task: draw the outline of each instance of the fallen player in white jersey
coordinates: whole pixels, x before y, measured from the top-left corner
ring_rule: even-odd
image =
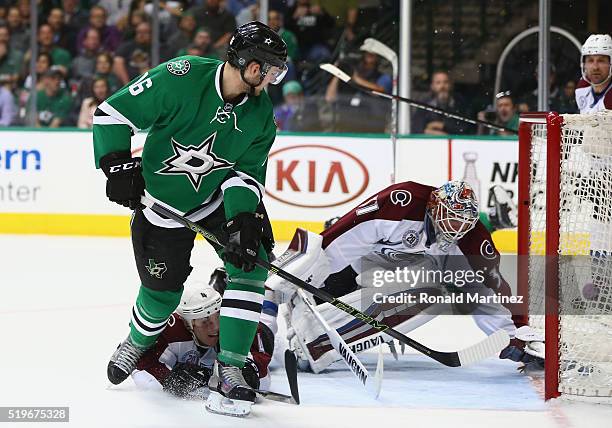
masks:
[[[401,266],[410,266],[414,269],[445,269],[482,272],[482,279],[463,286],[456,284],[414,284],[410,287],[400,284],[384,290],[388,293],[416,293],[424,290],[434,295],[472,293],[482,296],[495,296],[490,303],[452,306],[455,312],[472,315],[479,328],[488,335],[503,328],[512,338],[510,345],[501,352],[500,358],[542,366],[544,355],[543,337],[522,322],[520,316],[512,317],[511,289],[499,272],[500,256],[488,231],[478,219],[478,204],[468,183],[454,181],[437,188],[413,182],[395,184],[374,195],[346,214],[320,235],[298,230],[292,244],[295,250],[307,240],[305,253],[281,265],[287,271],[335,296],[405,334],[426,323],[441,313],[441,306],[436,304],[376,303],[364,294],[373,289],[371,268],[391,271]],[[270,277],[267,282],[279,301],[288,303],[289,312],[287,316],[289,345],[297,351],[302,367],[307,366],[317,374],[339,359],[327,336],[292,285],[278,277]],[[387,341],[388,337],[364,323],[325,303],[317,306],[318,311],[356,352]],[[503,306],[497,300],[506,301]]]
[[[194,283],[190,287],[186,287],[176,312],[172,314],[165,328],[161,333],[154,346],[145,352],[139,359],[131,376],[136,386],[142,389],[163,390],[181,398],[201,398],[208,393],[208,383],[218,351],[219,329],[219,314],[222,298],[220,293],[211,286],[200,283]],[[268,323],[260,323],[242,374],[247,383],[254,389],[268,390],[270,383],[268,369],[274,346],[274,335],[276,331],[275,317],[267,317]],[[213,276],[212,280],[218,279]]]

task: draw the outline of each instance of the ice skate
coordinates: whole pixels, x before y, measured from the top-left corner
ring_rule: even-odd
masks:
[[[221,414],[238,417],[245,417],[250,413],[251,405],[255,402],[256,394],[254,390],[248,385],[243,376],[240,368],[225,364],[217,360],[214,366],[213,373],[209,381],[210,393],[205,405],[207,410],[213,413]]]
[[[112,355],[107,367],[107,377],[111,383],[117,385],[124,381],[132,372],[136,368],[136,364],[138,360],[146,350],[138,347],[132,342],[129,335],[118,347],[116,351]]]

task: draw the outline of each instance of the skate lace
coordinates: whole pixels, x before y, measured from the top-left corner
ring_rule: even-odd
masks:
[[[224,381],[232,387],[239,386],[243,386],[241,387],[248,386],[242,374],[242,370],[237,367],[230,366],[223,369],[223,375]]]
[[[144,352],[145,351],[135,346],[127,340],[121,345],[121,346],[115,362],[115,365],[119,367],[127,373],[131,373],[135,369],[137,362]]]

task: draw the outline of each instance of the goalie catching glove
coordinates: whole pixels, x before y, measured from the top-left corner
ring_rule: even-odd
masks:
[[[100,159],[100,166],[107,178],[106,190],[106,194],[110,201],[114,202],[131,209],[135,209],[141,207],[140,198],[144,195],[145,183],[142,174],[141,157],[132,158],[129,151],[109,153]]]

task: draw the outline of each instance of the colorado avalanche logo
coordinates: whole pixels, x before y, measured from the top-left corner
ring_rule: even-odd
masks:
[[[412,197],[411,193],[409,191],[401,190],[395,190],[391,192],[390,197],[391,202],[395,205],[399,205],[402,207],[404,207],[410,204]]]
[[[416,247],[419,242],[419,235],[417,231],[413,230],[408,230],[402,237],[402,241],[405,247],[412,248]]]
[[[480,248],[480,252],[482,256],[486,259],[491,260],[495,259],[496,256],[494,247],[493,246],[489,240],[484,240],[481,244]]]

